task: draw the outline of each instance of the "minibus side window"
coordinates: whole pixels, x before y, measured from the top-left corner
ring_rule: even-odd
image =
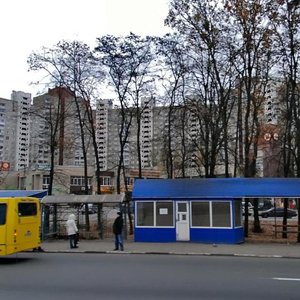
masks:
[[[0,204],[0,225],[4,225],[6,222],[6,211],[7,207],[6,204]]]
[[[37,215],[37,207],[36,203],[18,203],[18,208],[19,216],[33,216]]]

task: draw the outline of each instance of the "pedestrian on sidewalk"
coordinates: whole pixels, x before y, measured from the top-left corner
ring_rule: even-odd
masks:
[[[75,216],[74,214],[70,214],[66,223],[66,227],[71,249],[74,248],[78,248],[77,244],[78,242],[78,229],[75,220]]]
[[[118,216],[115,220],[113,224],[113,232],[115,236],[115,251],[119,250],[123,251],[124,249],[122,233],[123,229],[123,221],[122,214],[121,212],[117,212]]]

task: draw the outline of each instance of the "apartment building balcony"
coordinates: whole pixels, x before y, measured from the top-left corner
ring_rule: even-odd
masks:
[[[49,184],[43,184],[42,187],[43,190],[48,190],[49,186]]]
[[[85,186],[81,186],[71,185],[70,188],[70,193],[73,194],[79,195],[86,194],[85,190]],[[91,195],[93,190],[92,187],[93,186],[88,185],[88,194]]]

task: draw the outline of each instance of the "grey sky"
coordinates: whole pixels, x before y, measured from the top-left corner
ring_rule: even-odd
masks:
[[[168,0],[52,0],[8,0],[1,3],[1,16],[0,20],[1,36],[0,64],[1,68],[0,77],[0,98],[10,98],[12,90],[20,90],[31,93],[34,97],[38,88],[28,85],[31,81],[37,78],[32,72],[28,72],[27,58],[32,51],[39,50],[44,46],[50,47],[62,39],[83,41],[93,47],[97,37],[107,34],[120,35],[125,35],[131,32],[141,35],[162,35],[170,30],[163,23],[168,11]]]

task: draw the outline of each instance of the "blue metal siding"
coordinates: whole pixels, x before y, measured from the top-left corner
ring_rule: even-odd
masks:
[[[156,227],[148,228],[136,227],[134,231],[134,238],[135,242],[176,242],[176,231],[175,227],[173,228],[162,228]]]
[[[191,228],[190,231],[190,241],[193,242],[209,243],[226,244],[232,244],[243,243],[244,241],[244,232],[243,228],[228,229],[212,228]]]
[[[228,229],[212,228],[190,228],[190,242],[208,243],[227,244],[236,244],[244,242],[244,232],[243,228]],[[159,242],[163,243],[168,242],[176,242],[176,228],[135,228],[134,237],[135,242]]]
[[[134,182],[133,199],[179,199],[186,200],[198,198],[232,198],[255,197],[300,197],[300,178],[208,178],[199,178],[195,179],[139,179]]]

